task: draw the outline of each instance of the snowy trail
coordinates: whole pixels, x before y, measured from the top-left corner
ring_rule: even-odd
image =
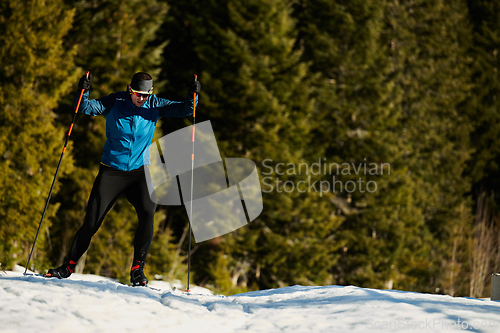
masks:
[[[500,332],[500,302],[484,300],[407,292],[336,286],[316,287],[297,286],[253,292],[230,296],[217,296],[202,288],[193,288],[190,294],[171,290],[169,284],[152,282],[152,286],[163,289],[158,291],[145,288],[125,286],[110,279],[89,275],[73,274],[70,279],[60,280],[24,275],[14,272],[0,275],[0,332],[33,332],[43,330],[54,332],[255,332],[383,332],[387,331],[408,332],[455,332],[459,331],[480,332]]]

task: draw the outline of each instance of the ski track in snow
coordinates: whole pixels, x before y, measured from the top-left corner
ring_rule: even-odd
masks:
[[[162,290],[156,291],[148,288],[127,286],[110,279],[91,275],[74,274],[68,279],[61,280],[32,276],[24,276],[18,272],[0,273],[0,332],[36,332],[42,331],[59,332],[216,332],[383,332],[389,331],[400,332],[500,332],[500,302],[479,299],[362,288],[351,286],[327,286],[323,287],[297,286],[226,296],[214,295],[205,288],[193,287],[190,293],[171,290],[170,284],[154,281],[149,285]]]

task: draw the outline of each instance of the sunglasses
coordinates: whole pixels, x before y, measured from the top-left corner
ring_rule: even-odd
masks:
[[[141,97],[146,99],[147,98],[148,98],[151,93],[151,92],[145,94],[143,93],[138,92],[131,88],[132,93],[138,97]]]

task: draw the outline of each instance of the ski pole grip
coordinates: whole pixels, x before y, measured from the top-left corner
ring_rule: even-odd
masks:
[[[80,95],[79,98],[77,105],[75,109],[75,117],[78,112],[81,101],[84,91],[84,89],[81,89]],[[88,79],[90,75],[90,71],[87,71],[86,74],[87,79]],[[71,132],[73,123],[72,125],[71,123],[71,127],[69,132],[68,135],[69,136]],[[74,118],[73,121],[74,123]]]

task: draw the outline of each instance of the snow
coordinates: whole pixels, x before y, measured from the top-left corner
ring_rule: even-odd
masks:
[[[189,293],[171,289],[171,284],[154,280],[149,284],[158,290],[123,285],[111,279],[93,275],[73,274],[68,280],[49,279],[37,276],[25,276],[19,271],[0,272],[0,332],[39,332],[40,330],[54,332],[194,332],[362,332],[455,332],[459,331],[480,332],[500,332],[500,303],[486,299],[478,299],[387,290],[366,289],[353,286],[297,286],[252,292],[230,296],[215,295],[208,289],[193,287]]]

